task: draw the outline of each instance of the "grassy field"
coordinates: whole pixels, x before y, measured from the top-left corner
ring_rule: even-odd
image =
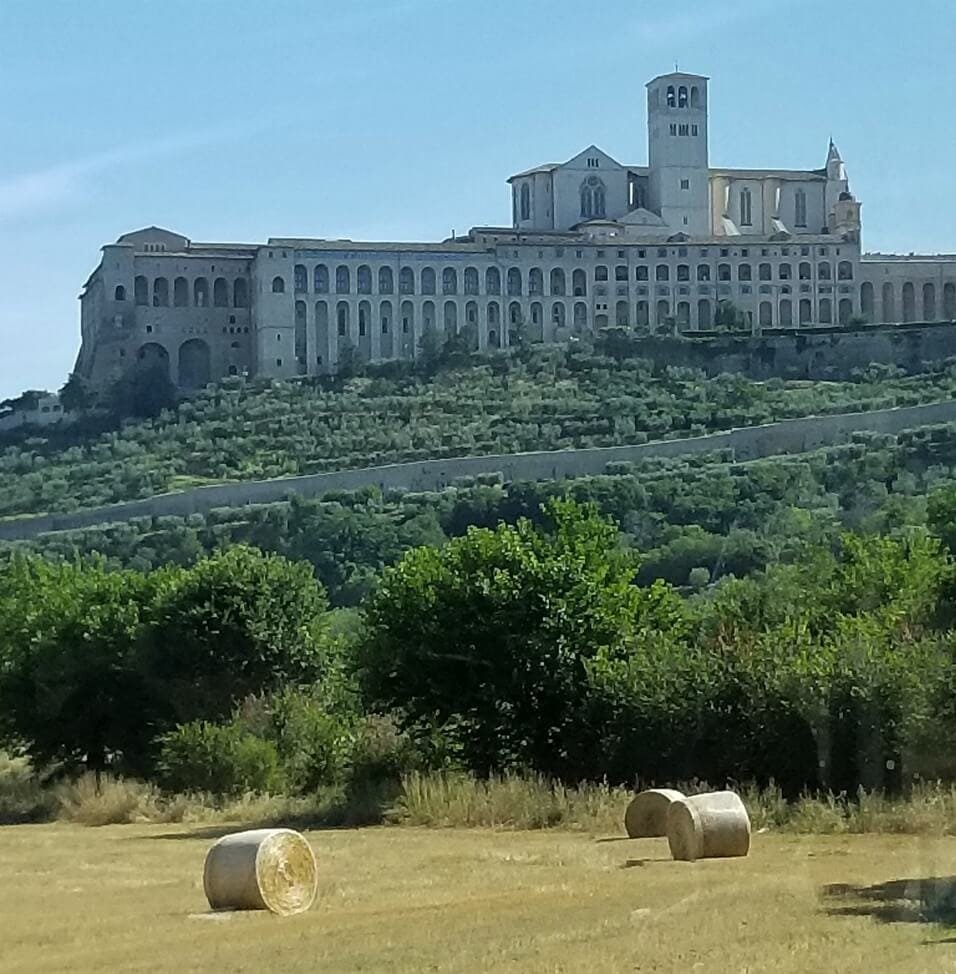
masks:
[[[670,862],[665,840],[624,840],[571,833],[379,828],[308,833],[321,867],[320,898],[310,914],[282,919],[266,914],[209,914],[200,883],[204,854],[220,831],[179,826],[115,826],[93,829],[66,825],[4,827],[0,832],[0,971],[48,971],[387,972],[659,972],[956,971],[956,938],[945,925],[925,920],[925,900],[939,907],[941,882],[927,877],[956,877],[956,840],[898,836],[756,836],[749,859],[690,864]]]

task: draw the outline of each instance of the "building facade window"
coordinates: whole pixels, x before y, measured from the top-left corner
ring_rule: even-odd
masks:
[[[752,197],[751,190],[745,187],[741,190],[739,199],[740,211],[740,221],[742,226],[752,226]]]

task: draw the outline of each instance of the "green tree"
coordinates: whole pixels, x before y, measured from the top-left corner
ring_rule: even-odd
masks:
[[[547,528],[542,531],[523,518],[515,526],[501,525],[493,530],[473,528],[441,549],[420,548],[407,553],[399,564],[385,571],[381,585],[365,608],[366,633],[360,652],[365,687],[373,703],[385,709],[402,708],[409,722],[440,728],[455,739],[466,762],[479,773],[505,767],[525,767],[560,775],[582,774],[595,738],[588,726],[590,709],[587,663],[600,655],[609,658],[626,653],[652,595],[633,586],[631,560],[617,548],[617,529],[591,508],[556,499],[546,505]]]
[[[109,572],[100,565],[56,565],[36,559],[14,559],[0,575],[0,723],[5,739],[24,747],[38,767],[54,761],[71,770],[85,767],[100,773],[108,767],[141,774],[150,764],[151,739],[161,727],[160,706],[140,668],[137,651],[150,603],[170,579],[169,573],[157,572],[147,576],[131,571]]]
[[[322,677],[327,660],[327,604],[324,591],[316,582],[309,566],[238,545],[199,562],[193,568],[179,574],[161,593],[152,613],[147,667],[170,704],[176,722],[224,719],[244,697],[289,685],[310,683]]]

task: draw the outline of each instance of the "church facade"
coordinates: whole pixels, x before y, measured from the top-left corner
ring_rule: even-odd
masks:
[[[102,258],[81,292],[81,347],[74,371],[100,384],[136,365],[160,363],[185,391],[230,374],[285,378],[333,373],[345,355],[376,361],[414,358],[427,330],[443,337],[458,334],[477,351],[507,347],[515,329],[534,342],[559,342],[614,326],[640,334],[708,332],[728,309],[754,331],[956,319],[956,255],[915,256],[862,254],[860,202],[853,196],[843,159],[831,140],[823,167],[806,170],[714,169],[708,151],[709,86],[706,77],[678,72],[656,78],[647,85],[648,164],[624,165],[593,145],[564,163],[543,164],[512,176],[512,226],[474,228],[466,235],[436,243],[356,242],[347,240],[271,238],[264,244],[199,243],[156,226],[127,234],[102,249]]]

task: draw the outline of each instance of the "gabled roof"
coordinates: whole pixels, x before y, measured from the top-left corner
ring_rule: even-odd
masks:
[[[564,167],[571,167],[579,160],[595,155],[618,168],[627,168],[594,144],[592,144],[563,163],[547,163],[515,174],[508,179],[509,184],[516,179],[539,174],[550,173]]]

